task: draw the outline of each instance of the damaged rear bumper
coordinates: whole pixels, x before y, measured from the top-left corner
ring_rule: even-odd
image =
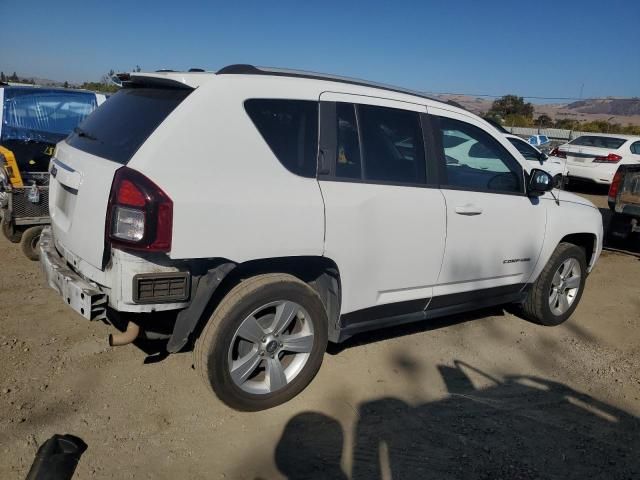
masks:
[[[101,291],[98,286],[87,281],[67,266],[66,261],[57,252],[54,245],[50,227],[46,227],[42,232],[40,240],[40,261],[48,285],[60,294],[65,302],[75,311],[88,320],[96,320],[105,319],[108,300],[107,294]]]

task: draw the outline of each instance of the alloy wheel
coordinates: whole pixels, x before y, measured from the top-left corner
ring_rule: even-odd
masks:
[[[308,361],[314,344],[314,331],[310,316],[303,307],[292,301],[282,300],[268,303],[256,309],[241,322],[233,337],[228,353],[228,364],[229,372],[234,383],[245,392],[253,394],[269,394],[282,389],[297,377]]]
[[[567,312],[577,297],[578,292],[581,284],[581,277],[582,273],[579,261],[572,257],[562,262],[556,271],[553,277],[551,288],[549,292],[549,304],[551,311],[554,315],[559,316]]]

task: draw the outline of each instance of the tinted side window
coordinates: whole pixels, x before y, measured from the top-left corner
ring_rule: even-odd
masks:
[[[269,99],[250,99],[245,102],[245,109],[256,127],[275,155],[285,168],[298,175],[315,179],[316,174],[318,142],[318,103],[313,101]]]
[[[523,140],[519,140],[512,138],[507,138],[523,156],[525,159],[533,161],[539,161],[540,159],[538,152],[531,146]]]
[[[364,160],[364,179],[369,180],[413,184],[426,184],[426,171],[424,145],[419,114],[415,112],[389,108],[365,105],[358,105],[358,121],[360,129],[361,146]]]
[[[336,170],[336,176],[343,178],[362,178],[360,149],[358,135],[358,131],[354,105],[346,103],[336,103],[337,130],[337,147]]]
[[[523,183],[523,173],[521,165],[490,135],[481,129],[467,123],[440,116],[439,121],[446,166],[446,178],[442,180],[445,185],[464,189],[495,192],[520,193],[524,192]]]
[[[124,88],[112,96],[82,122],[76,131],[69,136],[66,141],[70,145],[91,154],[123,164],[127,163],[139,148],[172,111],[185,99],[192,90],[188,89],[140,88]]]
[[[633,143],[630,148],[632,153],[635,154],[640,154],[640,141]]]

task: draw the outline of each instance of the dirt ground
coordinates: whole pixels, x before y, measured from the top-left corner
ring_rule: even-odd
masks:
[[[331,348],[315,381],[290,403],[261,413],[240,413],[229,409],[208,393],[193,369],[190,352],[169,356],[149,355],[134,345],[112,349],[107,346],[108,325],[88,322],[68,309],[56,294],[43,285],[38,265],[27,260],[16,245],[0,240],[0,479],[25,478],[38,446],[54,433],[73,433],[88,444],[73,478],[321,479],[451,479],[455,478],[520,479],[552,478],[629,479],[640,477],[640,257],[606,250],[590,279],[579,307],[568,323],[552,329],[533,325],[498,308],[357,337],[346,344]],[[606,202],[601,191],[582,191],[604,208]]]

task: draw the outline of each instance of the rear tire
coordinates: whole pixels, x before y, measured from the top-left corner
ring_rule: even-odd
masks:
[[[327,344],[328,322],[324,306],[319,296],[309,285],[288,274],[265,274],[249,278],[236,286],[224,297],[208,321],[196,343],[194,351],[194,363],[203,380],[224,403],[237,410],[254,411],[270,408],[286,402],[302,391],[312,380],[320,367]],[[278,323],[289,326],[280,330]],[[304,338],[304,345],[297,342]],[[242,373],[238,372],[251,363]]]
[[[522,313],[529,320],[542,325],[549,326],[559,325],[569,318],[576,308],[582,296],[587,272],[586,257],[583,249],[573,244],[563,242],[559,244],[536,281],[531,288],[525,301],[522,305]]]
[[[18,229],[13,225],[11,221],[5,221],[3,218],[2,225],[2,232],[7,239],[12,243],[20,243],[22,236],[22,231]]]
[[[20,241],[20,246],[22,250],[26,257],[33,261],[38,261],[40,256],[39,245],[40,236],[44,226],[35,226],[29,228],[25,230]]]

